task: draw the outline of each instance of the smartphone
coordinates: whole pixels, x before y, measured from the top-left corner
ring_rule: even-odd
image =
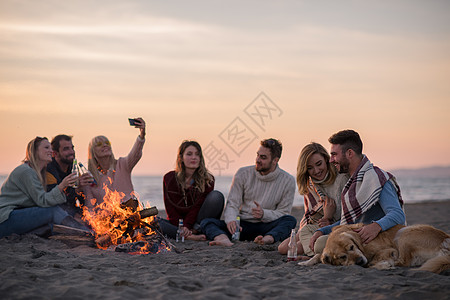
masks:
[[[135,119],[129,118],[128,118],[130,126],[135,126],[138,124],[135,124],[140,122]]]

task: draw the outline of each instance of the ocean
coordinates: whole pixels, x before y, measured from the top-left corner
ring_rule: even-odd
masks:
[[[447,174],[440,174],[432,176],[418,176],[417,173],[409,174],[407,172],[401,176],[396,176],[401,190],[404,201],[407,203],[448,200],[450,199],[450,176]],[[139,196],[141,202],[145,207],[156,206],[160,211],[164,209],[162,186],[162,176],[133,176],[132,178],[135,190]],[[223,193],[226,199],[230,188],[232,180],[232,176],[217,176],[216,179],[215,189]],[[294,202],[294,206],[303,206],[303,197],[295,192]],[[2,185],[7,176],[0,174],[0,185]]]

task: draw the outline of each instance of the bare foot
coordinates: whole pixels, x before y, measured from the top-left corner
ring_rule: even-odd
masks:
[[[186,237],[187,240],[201,241],[205,241],[206,240],[206,236],[203,234],[198,234],[200,235],[194,234],[192,234]]]
[[[267,235],[263,237],[261,234],[254,239],[254,243],[262,245],[268,244],[272,244],[274,243],[274,239],[271,235]]]
[[[233,245],[233,244],[225,234],[221,234],[221,235],[216,236],[213,241],[212,241],[208,244],[211,246],[217,245],[220,246],[224,246],[229,247]]]

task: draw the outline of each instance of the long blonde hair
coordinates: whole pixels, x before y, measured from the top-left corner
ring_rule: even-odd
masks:
[[[37,150],[42,141],[46,140],[48,141],[49,140],[45,137],[36,137],[28,143],[26,150],[25,158],[23,162],[28,164],[31,168],[35,170],[37,174],[40,181],[45,189],[46,189],[46,167],[39,169],[39,164],[40,160],[38,157],[38,152]]]
[[[101,172],[101,168],[95,154],[95,150],[96,144],[100,142],[104,143],[105,142],[109,142],[108,138],[104,136],[97,136],[93,138],[89,144],[88,149],[88,168],[95,180],[98,182],[102,173]],[[105,172],[109,170],[115,170],[117,161],[114,156],[114,155],[111,148],[111,154],[109,166],[108,170],[102,170]]]
[[[326,163],[328,172],[328,176],[323,183],[326,185],[331,184],[334,182],[337,175],[337,172],[334,166],[330,162],[330,156],[325,148],[320,144],[313,142],[305,146],[302,150],[299,157],[297,167],[297,183],[299,192],[302,196],[308,193],[308,180],[310,176],[307,169],[307,163],[310,157],[316,153],[322,155]]]
[[[191,141],[185,140],[179,147],[178,152],[175,170],[177,177],[179,183],[184,190],[186,187],[185,178],[186,180],[186,169],[183,160],[183,155],[186,149],[190,146],[194,146],[199,153],[200,159],[199,167],[195,171],[193,175],[194,185],[202,194],[205,190],[205,185],[210,186],[211,182],[213,178],[212,174],[206,168],[204,159],[201,147],[196,141]]]

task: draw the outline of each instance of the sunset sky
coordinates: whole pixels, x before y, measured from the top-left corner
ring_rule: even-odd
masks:
[[[178,146],[185,139],[195,139],[208,150],[207,165],[214,175],[232,175],[239,167],[253,164],[260,139],[271,137],[280,139],[284,147],[280,167],[295,175],[298,155],[305,144],[315,140],[329,149],[328,136],[342,129],[352,128],[359,132],[364,142],[364,151],[374,163],[387,170],[450,164],[450,1],[180,1],[119,1],[1,0],[0,8],[0,174],[7,174],[24,159],[26,144],[36,136],[52,137],[61,133],[73,135],[78,159],[85,162],[89,140],[98,134],[110,138],[116,158],[127,154],[139,132],[128,125],[127,117],[144,117],[148,130],[144,153],[133,174],[162,174],[173,169]]]

